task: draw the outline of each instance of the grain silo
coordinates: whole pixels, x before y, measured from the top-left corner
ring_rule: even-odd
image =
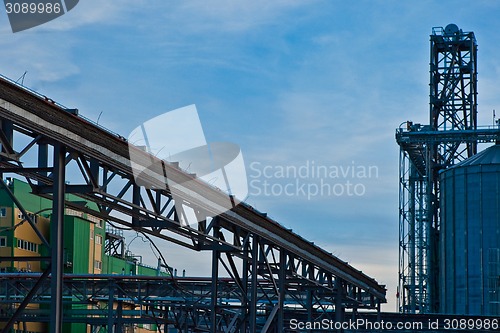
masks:
[[[441,182],[441,215],[439,284],[440,288],[440,312],[445,313],[484,315],[500,315],[500,174],[500,144],[496,144],[476,155],[442,172],[440,176]]]

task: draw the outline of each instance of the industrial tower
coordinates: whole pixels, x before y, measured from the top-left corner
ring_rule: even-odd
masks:
[[[477,43],[473,32],[464,32],[454,24],[450,24],[444,28],[433,28],[430,38],[430,111],[429,125],[414,124],[410,121],[396,131],[396,140],[400,147],[399,186],[399,267],[398,306],[400,313],[434,313],[438,311],[439,302],[438,283],[439,260],[438,253],[440,225],[439,180],[439,172],[477,153],[477,144],[481,142],[492,142],[500,138],[498,126],[478,129],[477,122]]]

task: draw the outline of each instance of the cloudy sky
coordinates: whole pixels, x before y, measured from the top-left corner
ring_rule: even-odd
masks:
[[[276,0],[271,1],[189,0],[180,1],[136,0],[106,1],[82,0],[72,11],[54,21],[26,31],[13,34],[3,9],[0,18],[0,73],[15,80],[27,71],[23,84],[69,107],[77,107],[83,115],[125,136],[142,123],[165,112],[195,103],[208,142],[223,141],[237,143],[241,148],[251,185],[247,202],[298,233],[342,258],[388,286],[388,311],[394,310],[397,279],[398,233],[398,147],[394,139],[395,128],[405,120],[426,123],[428,118],[429,38],[432,28],[454,23],[465,31],[474,31],[479,45],[479,123],[491,125],[493,109],[500,109],[499,81],[500,61],[500,1],[318,1]],[[176,261],[178,248],[163,243],[169,263],[192,274],[203,274],[200,256],[186,254],[190,260]],[[279,173],[282,169],[293,170],[312,165],[341,173],[315,176],[310,173],[303,177]],[[335,193],[314,193],[314,185],[335,187]],[[143,242],[134,240],[130,248],[139,253]],[[301,183],[312,188],[306,193],[301,190]],[[372,173],[358,173],[371,167]],[[289,184],[288,193],[279,193]],[[349,186],[358,192],[348,194]],[[356,173],[341,174],[354,168]]]

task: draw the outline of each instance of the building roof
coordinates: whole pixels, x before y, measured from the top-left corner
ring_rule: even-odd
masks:
[[[490,147],[471,157],[459,163],[452,168],[471,166],[478,165],[500,164],[500,143]]]

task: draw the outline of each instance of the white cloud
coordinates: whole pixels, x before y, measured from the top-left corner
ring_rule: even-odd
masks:
[[[31,31],[42,32],[52,31],[50,32],[73,30],[83,26],[94,25],[109,25],[128,22],[127,18],[135,11],[141,11],[148,2],[143,0],[126,0],[112,1],[90,0],[81,0],[72,10],[54,20],[33,29]]]
[[[48,82],[56,82],[79,73],[78,56],[71,53],[82,37],[77,34],[70,34],[80,28],[95,25],[99,26],[130,22],[129,18],[134,9],[139,9],[146,1],[133,1],[129,0],[115,1],[84,0],[79,2],[73,10],[49,22],[31,29],[13,34],[7,24],[2,26],[0,32],[1,37],[0,46],[3,50],[0,56],[0,62],[9,66],[0,70],[2,74],[14,78],[19,77],[24,71],[28,71],[25,83],[35,90]],[[6,14],[2,12],[4,22],[8,22]]]
[[[247,161],[257,160],[263,163],[289,165],[311,160],[321,163],[349,164],[353,161],[378,165],[381,177],[366,184],[370,194],[358,201],[324,199],[319,203],[304,202],[298,198],[250,198],[272,216],[281,216],[280,223],[297,226],[305,223],[297,213],[298,208],[311,214],[303,237],[310,238],[320,234],[311,225],[336,224],[327,237],[344,237],[344,244],[331,248],[341,251],[338,255],[383,283],[390,285],[388,297],[393,298],[397,265],[397,241],[388,245],[388,235],[379,238],[380,226],[372,223],[387,218],[397,234],[397,146],[394,139],[394,128],[407,119],[424,123],[428,122],[428,38],[432,25],[447,25],[449,19],[443,19],[445,4],[402,4],[398,0],[385,5],[377,3],[350,5],[320,1],[278,0],[274,1],[188,0],[181,1],[139,0],[104,1],[82,0],[71,12],[49,23],[22,33],[11,34],[5,14],[1,31],[0,73],[15,79],[28,69],[26,83],[35,89],[51,82],[65,84],[65,79],[86,73],[84,87],[73,93],[90,105],[99,95],[104,114],[119,132],[132,117],[153,116],[147,113],[166,111],[160,103],[155,105],[149,100],[197,103],[201,110],[208,108],[198,102],[210,100],[202,95],[215,94],[211,98],[222,101],[214,109],[221,114],[218,131],[247,148],[242,150]],[[500,72],[496,55],[498,19],[471,14],[464,6],[456,6],[447,15],[456,15],[460,28],[475,30],[477,25],[484,32],[476,34],[480,43],[479,104],[481,124],[490,123],[492,108],[500,115],[496,73]],[[163,242],[171,264],[191,275],[209,275],[208,258]],[[96,64],[85,64],[88,50],[77,48],[82,41],[89,45],[112,49],[123,55],[123,59],[94,55]],[[364,232],[366,237],[380,241],[380,246],[358,246],[357,232]],[[486,1],[474,7],[477,13],[491,12],[492,1]],[[239,132],[228,124],[231,116],[241,122],[250,119]],[[241,84],[248,76],[259,77],[258,83]],[[262,83],[264,89],[246,93],[245,89]],[[221,91],[204,91],[224,81]],[[253,99],[255,103],[244,106],[245,99]],[[374,218],[366,215],[376,211],[380,215]],[[257,96],[264,90],[270,97]],[[137,253],[150,251],[137,247]],[[324,7],[329,15],[320,15]]]
[[[0,54],[0,63],[9,65],[0,70],[1,73],[14,79],[19,77],[26,71],[28,72],[25,80],[25,84],[35,89],[42,82],[55,82],[71,75],[75,75],[79,72],[79,68],[72,60],[70,49],[73,42],[69,41],[62,45],[56,36],[48,35],[36,35],[32,34],[24,35],[17,34],[8,38],[3,38],[0,42],[0,46],[3,50]]]

